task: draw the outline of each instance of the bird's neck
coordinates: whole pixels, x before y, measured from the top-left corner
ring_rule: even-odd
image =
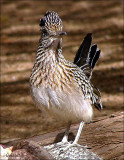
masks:
[[[39,57],[37,58],[41,60],[41,61],[41,63],[45,56],[47,58],[45,59],[55,58],[55,60],[58,60],[60,56],[61,58],[62,56],[62,38],[57,38],[51,39],[53,38],[49,38],[45,37],[47,38],[41,38],[39,44],[39,46],[37,52],[36,58]],[[41,56],[41,59],[40,58]]]
[[[48,66],[52,66],[50,68],[52,69],[56,65],[60,62],[58,61],[63,61],[61,60],[65,58],[64,57],[62,53],[62,49],[61,42],[62,44],[62,39],[56,39],[52,41],[50,40],[52,39],[42,39],[44,38],[40,39],[40,43],[37,51],[35,62],[33,69],[33,71],[37,70],[38,69],[44,68],[44,69],[48,67]],[[48,45],[49,42],[49,47]]]
[[[32,72],[30,78],[31,83],[33,83],[37,85],[39,83],[38,78],[35,77],[39,77],[37,76],[42,75],[41,79],[44,79],[44,77],[48,77],[46,78],[49,79],[55,74],[56,70],[58,67],[59,63],[61,63],[64,59],[64,57],[62,53],[62,47],[60,45],[60,41],[56,40],[58,41],[52,43],[49,47],[44,46],[45,42],[40,40],[40,44],[38,48],[36,57],[33,69],[32,68]]]

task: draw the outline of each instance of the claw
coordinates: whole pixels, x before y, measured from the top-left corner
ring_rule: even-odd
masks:
[[[62,154],[72,147],[82,148],[86,149],[87,148],[87,144],[86,146],[79,145],[81,144],[73,143],[69,143],[67,147],[65,149],[61,149],[59,155]]]

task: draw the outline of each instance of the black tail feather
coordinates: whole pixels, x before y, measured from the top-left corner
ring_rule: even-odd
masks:
[[[96,44],[92,45],[91,46],[92,40],[92,34],[90,33],[88,33],[84,39],[83,42],[78,50],[78,51],[74,59],[74,63],[78,66],[85,72],[86,72],[86,74],[90,79],[92,71],[99,58],[100,54],[100,50],[97,50],[97,46]]]
[[[100,54],[101,51],[99,49],[94,56],[92,60],[91,67],[93,69],[99,58]]]
[[[89,55],[89,63],[92,67],[92,62],[95,54],[96,54],[97,49],[97,45],[95,44],[93,45],[92,45]]]
[[[79,48],[77,53],[74,59],[74,63],[78,65],[80,67],[86,63],[88,57],[87,56],[89,52],[92,41],[92,34],[90,33],[88,33],[84,39],[83,43],[79,46],[81,47]]]

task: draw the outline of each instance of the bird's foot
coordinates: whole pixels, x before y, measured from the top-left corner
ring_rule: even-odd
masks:
[[[82,148],[85,148],[86,150],[87,146],[83,146],[74,142],[73,143],[69,143],[69,141],[66,148],[60,150],[60,154],[64,153],[65,152],[69,149],[73,147],[80,148],[78,149]]]
[[[62,141],[60,142],[59,142],[55,145],[60,146],[64,146],[70,144],[68,141]]]
[[[70,143],[67,141],[63,141],[56,143],[49,146],[50,147],[47,146],[46,148],[49,150],[57,148],[60,149],[58,148],[62,148],[69,145]]]
[[[56,146],[63,147],[61,146],[65,146],[71,143],[69,142],[68,141],[68,137],[66,136],[64,136],[62,140],[62,141],[57,143]]]

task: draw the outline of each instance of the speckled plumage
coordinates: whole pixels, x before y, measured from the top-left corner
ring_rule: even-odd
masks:
[[[56,34],[62,30],[62,22],[58,15],[54,12],[47,12],[44,18],[42,24],[42,36],[40,40],[40,44],[38,49],[34,66],[30,77],[31,91],[34,100],[40,109],[47,110],[52,114],[57,117],[58,115],[64,121],[71,121],[78,122],[82,120],[86,122],[92,120],[92,104],[100,103],[100,98],[98,92],[94,94],[94,88],[89,79],[85,74],[83,70],[75,64],[70,62],[65,59],[62,53],[62,48],[61,44],[63,39]],[[64,111],[68,114],[65,116]],[[56,18],[56,20],[53,19]]]
[[[83,122],[88,122],[92,120],[93,110],[93,104],[98,110],[102,109],[101,99],[99,90],[93,86],[93,85],[90,81],[93,69],[98,59],[100,54],[100,50],[97,50],[97,45],[91,45],[92,39],[91,34],[87,34],[76,55],[73,63],[66,60],[63,55],[62,50],[62,35],[66,34],[62,30],[62,26],[63,28],[62,22],[57,13],[48,11],[45,15],[40,21],[41,31],[42,31],[42,35],[40,39],[39,45],[35,61],[30,78],[30,82],[31,94],[35,103],[41,110],[45,111],[55,117],[62,121],[69,122],[69,127],[71,123],[81,122],[77,135],[73,144],[77,143],[80,134],[83,126]],[[66,142],[68,133],[63,137],[63,142]],[[68,126],[67,133],[69,130]]]

